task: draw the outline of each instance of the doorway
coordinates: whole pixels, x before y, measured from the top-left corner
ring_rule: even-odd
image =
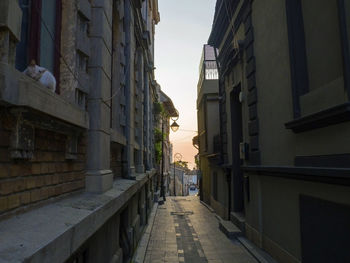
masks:
[[[240,143],[243,142],[242,119],[242,107],[239,99],[239,95],[241,91],[241,85],[239,84],[233,88],[233,90],[230,94],[231,121],[232,147],[232,175],[231,186],[232,192],[231,196],[232,200],[233,212],[244,212],[244,185],[243,174],[241,168],[243,161],[240,157]]]

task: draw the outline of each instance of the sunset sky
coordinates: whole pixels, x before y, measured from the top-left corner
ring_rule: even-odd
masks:
[[[157,81],[161,86],[163,91],[172,99],[175,106],[179,112],[179,120],[176,122],[180,125],[180,129],[175,133],[171,132],[170,138],[174,146],[174,153],[181,153],[184,160],[189,162],[190,167],[194,167],[194,156],[198,152],[192,145],[192,137],[196,136],[197,125],[196,110],[197,84],[199,73],[199,64],[203,45],[207,43],[211,29],[215,7],[215,0],[159,0],[159,10],[161,19],[160,23],[156,26],[155,43],[155,55],[156,77]]]

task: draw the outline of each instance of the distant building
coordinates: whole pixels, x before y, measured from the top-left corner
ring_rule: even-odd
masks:
[[[175,164],[175,178],[174,175],[174,163],[171,164],[171,165],[169,177],[170,182],[169,183],[169,195],[174,196],[180,196],[187,195],[186,189],[184,187],[184,182],[187,170],[189,170],[177,164]],[[174,177],[175,179],[175,188],[174,187]],[[175,190],[175,194],[174,191],[174,189]]]
[[[220,143],[220,128],[219,105],[219,79],[216,57],[219,52],[209,45],[204,45],[200,64],[199,79],[197,87],[197,110],[198,132],[198,137],[194,138],[194,142],[197,146],[199,150],[199,166],[201,174],[200,179],[200,199],[213,207],[218,214],[224,218],[228,218],[228,189],[223,168],[219,166],[221,159],[219,143]]]
[[[350,216],[350,143],[349,139],[350,125],[350,12],[350,1],[334,0],[311,1],[305,0],[257,0],[253,1],[241,0],[217,0],[213,25],[208,44],[219,49],[217,59],[219,67],[219,113],[215,118],[220,120],[220,164],[228,180],[226,184],[217,183],[219,192],[229,190],[228,201],[223,204],[229,218],[245,233],[246,237],[273,256],[279,262],[350,262],[350,230],[349,226]],[[204,185],[204,197],[209,189]]]
[[[193,186],[194,187],[197,189],[198,189],[198,184],[197,186],[198,180],[198,179],[197,175],[199,171],[197,170],[188,170],[190,171],[186,171],[185,175],[184,173],[183,185],[183,189],[184,195],[188,195],[189,193],[189,188]]]
[[[163,132],[163,141],[162,156],[159,168],[159,173],[162,177],[163,174],[163,182],[165,187],[164,192],[165,196],[169,192],[170,184],[170,177],[172,168],[170,164],[172,159],[172,145],[170,142],[169,136],[171,131],[170,128],[170,118],[174,117],[178,117],[178,112],[175,107],[172,101],[160,88],[160,86],[158,86],[159,101],[162,106],[164,111],[162,114],[161,119],[158,124],[159,129]]]

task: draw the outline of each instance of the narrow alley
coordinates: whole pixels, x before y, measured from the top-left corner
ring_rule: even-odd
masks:
[[[206,262],[219,263],[223,262],[238,263],[245,262],[243,263],[257,262],[241,244],[236,240],[234,241],[227,238],[226,235],[219,230],[219,221],[215,214],[208,210],[208,208],[201,204],[197,196],[189,196],[185,197],[168,197],[164,205],[159,205],[156,212],[155,217],[145,255],[144,262],[150,262],[154,263],[161,262],[178,262],[195,263]]]
[[[350,263],[350,0],[58,0],[0,0],[0,263],[144,263],[171,262],[254,263]]]

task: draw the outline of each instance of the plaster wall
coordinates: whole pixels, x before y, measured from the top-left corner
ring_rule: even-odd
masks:
[[[350,199],[348,193],[348,187],[302,181],[268,176],[256,175],[250,175],[251,187],[251,202],[246,204],[249,207],[246,219],[247,224],[260,232],[262,240],[262,247],[272,254],[278,260],[282,262],[295,262],[292,260],[301,261],[300,213],[299,212],[299,199],[300,195],[306,195],[321,199],[330,201],[341,204],[350,204]],[[261,203],[258,202],[261,197]],[[256,189],[260,186],[260,190]]]
[[[254,48],[256,63],[256,78],[258,98],[259,138],[262,165],[292,165],[295,153],[295,135],[289,130],[285,129],[284,124],[293,118],[292,94],[291,83],[288,42],[287,23],[285,1],[275,0],[268,0],[264,1],[254,1],[252,5],[252,18],[254,30]]]
[[[201,191],[203,191],[203,201],[207,203],[208,204],[210,204],[211,188],[211,170],[210,168],[208,159],[204,157],[199,157],[201,158],[200,163],[201,172],[202,176],[202,187]]]

